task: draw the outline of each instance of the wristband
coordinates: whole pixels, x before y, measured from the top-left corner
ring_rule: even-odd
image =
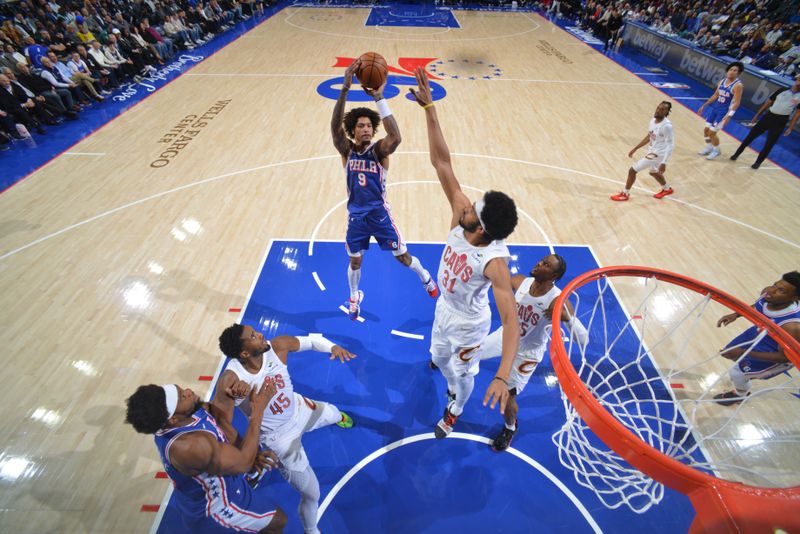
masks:
[[[376,101],[376,105],[378,109],[381,119],[383,119],[393,114],[392,113],[385,98],[381,98],[383,99]]]
[[[321,335],[311,335],[298,337],[297,338],[300,344],[299,351],[313,350],[318,352],[331,353],[335,344],[325,338]]]
[[[492,380],[498,380],[502,381],[507,387],[509,385],[507,381],[508,380],[503,379],[503,378],[498,376],[494,376]]]
[[[423,109],[427,109],[435,106],[433,102],[430,103],[423,106]]]

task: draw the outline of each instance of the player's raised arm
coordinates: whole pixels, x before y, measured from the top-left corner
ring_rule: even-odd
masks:
[[[462,190],[452,168],[450,152],[441,130],[436,110],[434,105],[426,72],[421,66],[414,70],[419,89],[409,89],[419,105],[425,109],[429,144],[430,160],[436,171],[440,182],[453,211],[453,216],[451,222],[451,228],[456,226],[464,212],[470,207],[471,203]]]
[[[490,402],[490,408],[494,408],[499,400],[501,413],[505,412],[506,404],[509,394],[508,380],[513,362],[518,350],[520,332],[517,321],[516,308],[516,303],[513,292],[511,276],[505,259],[495,258],[488,263],[484,271],[485,276],[492,282],[492,289],[503,327],[502,342],[502,354],[499,368],[495,376],[490,383],[483,401],[484,406]]]
[[[344,79],[341,90],[333,111],[331,122],[331,129],[334,146],[343,158],[347,158],[350,152],[352,144],[346,135],[343,125],[344,109],[347,98],[347,94],[352,83],[352,77],[360,64],[360,60],[356,59],[345,71]]]
[[[321,335],[300,336],[302,337],[286,336],[279,336],[271,340],[271,344],[275,352],[285,365],[289,352],[299,352],[311,350],[331,354],[330,359],[332,360],[337,358],[343,363],[357,357],[356,355],[335,344]]]
[[[398,125],[395,118],[390,109],[388,103],[383,96],[383,92],[387,82],[385,81],[379,88],[374,90],[364,87],[364,91],[374,98],[383,125],[387,135],[376,144],[376,154],[380,160],[382,160],[396,151],[401,142],[401,137]]]

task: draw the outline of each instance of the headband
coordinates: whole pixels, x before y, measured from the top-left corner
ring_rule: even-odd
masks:
[[[178,390],[176,385],[172,384],[169,384],[161,386],[165,393],[166,399],[166,407],[168,414],[168,419],[172,417],[175,413],[177,407],[178,401]]]
[[[478,220],[484,231],[488,235],[490,235],[482,219],[481,214],[485,204],[484,200],[480,199],[475,202],[475,209]]]

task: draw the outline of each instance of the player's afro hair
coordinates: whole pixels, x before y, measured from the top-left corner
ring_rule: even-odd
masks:
[[[376,134],[380,123],[380,115],[375,111],[366,107],[358,107],[349,111],[344,115],[343,122],[346,134],[350,139],[354,139],[355,131],[355,127],[360,117],[368,117]]]
[[[484,231],[489,235],[490,239],[502,240],[511,234],[517,225],[518,219],[516,207],[513,199],[501,192],[495,191],[488,191],[484,196],[484,206],[480,216],[484,224]]]
[[[137,432],[145,434],[153,434],[165,426],[169,417],[166,406],[166,395],[164,389],[160,386],[152,384],[140,386],[126,401],[127,405],[126,422],[132,425]]]
[[[800,272],[796,271],[786,273],[782,276],[782,280],[794,286],[796,295],[800,295]]]
[[[241,338],[244,327],[240,324],[234,323],[234,324],[226,328],[219,337],[219,347],[223,353],[230,358],[237,359],[244,348]]]

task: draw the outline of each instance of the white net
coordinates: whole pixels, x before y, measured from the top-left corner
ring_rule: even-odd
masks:
[[[650,277],[615,277],[613,289],[607,276],[584,284],[569,297],[589,333],[589,343],[583,347],[569,339],[562,340],[570,360],[584,384],[607,411],[645,443],[674,459],[720,478],[758,486],[783,488],[800,484],[800,379],[794,366],[759,362],[750,355],[754,348],[760,351],[778,346],[764,331],[758,332],[744,316],[728,326],[718,327],[717,320],[732,311],[696,291]],[[566,423],[552,436],[562,463],[572,470],[578,483],[593,490],[607,508],[626,506],[641,514],[664,497],[664,487],[626,462],[595,435],[562,392],[566,416]],[[714,396],[734,390],[731,380],[749,390],[720,399]],[[721,354],[722,349],[742,349],[742,355],[726,360]],[[636,307],[627,313],[618,297]]]

